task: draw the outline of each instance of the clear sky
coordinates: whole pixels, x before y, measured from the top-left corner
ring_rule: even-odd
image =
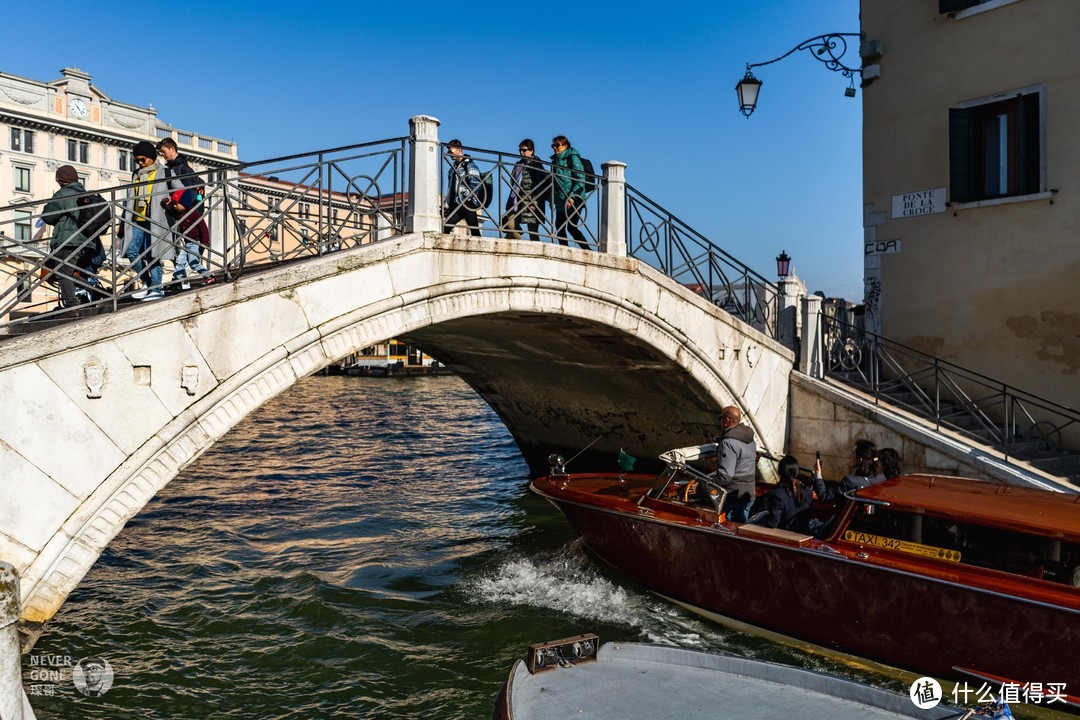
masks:
[[[236,142],[245,161],[408,134],[408,117],[424,113],[440,119],[442,140],[459,137],[467,145],[513,152],[519,139],[530,137],[545,149],[553,135],[564,134],[597,166],[610,159],[626,162],[628,182],[765,277],[775,278],[775,256],[785,249],[810,290],[862,302],[861,95],[844,97],[847,81],[802,51],[754,73],[764,82],[757,112],[748,120],[739,113],[734,88],[749,62],[769,61],[816,34],[859,31],[859,0],[714,0],[710,2],[536,3],[514,2],[351,2],[226,0],[219,4],[138,2],[24,4],[0,0],[5,27],[1,71],[38,80],[56,80],[62,67],[77,66],[93,76],[92,82],[116,101],[157,107],[162,122]],[[844,60],[858,66],[857,42]]]

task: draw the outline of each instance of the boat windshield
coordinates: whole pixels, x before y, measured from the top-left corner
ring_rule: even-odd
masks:
[[[728,491],[719,486],[705,474],[691,467],[677,463],[672,463],[658,475],[647,495],[651,498],[704,506],[718,513]]]

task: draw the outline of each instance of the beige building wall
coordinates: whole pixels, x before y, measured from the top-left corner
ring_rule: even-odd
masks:
[[[865,41],[880,41],[880,57],[864,58],[864,65],[877,65],[881,74],[864,72],[864,184],[868,325],[882,335],[1073,408],[1080,408],[1080,145],[1080,52],[1076,48],[1080,3],[1075,0],[991,0],[954,13],[943,12],[938,0],[861,0],[861,18]],[[1020,94],[1036,94],[1040,134],[1036,186],[1003,197],[962,202],[950,165],[950,109],[978,108]],[[910,208],[929,213],[907,217],[893,211],[895,197],[936,189],[939,197],[909,198]]]

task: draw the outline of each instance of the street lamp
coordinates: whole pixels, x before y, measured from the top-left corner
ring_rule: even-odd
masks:
[[[860,37],[860,33],[830,33],[806,40],[779,57],[760,63],[747,63],[745,76],[736,85],[741,111],[747,119],[754,112],[762,82],[753,75],[752,68],[768,65],[779,61],[800,50],[810,50],[813,58],[824,64],[829,70],[841,72],[843,76],[849,79],[849,86],[845,91],[845,97],[855,97],[854,78],[855,74],[861,74],[861,69],[848,67],[841,61],[848,49],[847,37]]]
[[[789,274],[791,258],[787,255],[786,251],[782,250],[781,254],[776,257],[777,269],[777,274],[782,278],[786,278]]]

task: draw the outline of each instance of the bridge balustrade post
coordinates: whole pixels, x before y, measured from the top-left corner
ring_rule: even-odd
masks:
[[[793,273],[778,283],[777,330],[777,339],[787,348],[799,353],[800,330],[800,298],[807,294],[806,285]]]
[[[601,190],[600,251],[611,254],[625,257],[627,253],[626,192],[625,174],[626,164],[618,161],[610,161],[602,165],[604,180]]]
[[[821,316],[822,298],[815,295],[810,295],[802,297],[802,308],[803,320],[800,365],[800,370],[811,377],[819,379],[823,377],[823,358],[822,325]]]
[[[440,149],[438,134],[439,121],[434,117],[419,115],[410,119],[410,155],[408,210],[406,220],[406,231],[411,233],[440,232],[442,228],[442,219],[439,199]]]
[[[24,719],[20,643],[17,624],[20,613],[20,598],[19,579],[14,567],[8,563],[0,562],[0,717],[4,720],[20,720]]]

